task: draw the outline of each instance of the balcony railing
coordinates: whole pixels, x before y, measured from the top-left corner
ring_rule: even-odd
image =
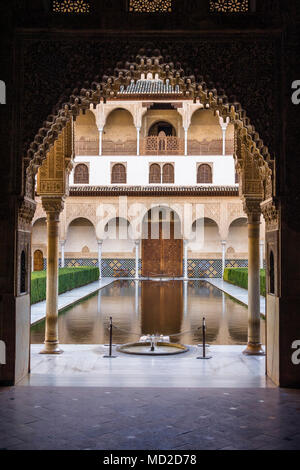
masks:
[[[117,142],[107,140],[103,140],[102,147],[102,155],[136,155],[137,153],[137,141],[135,140],[129,140],[124,142],[120,141],[115,141]]]
[[[172,136],[150,136],[140,140],[140,155],[184,155],[184,139]],[[196,156],[207,155],[222,155],[223,151],[223,143],[222,139],[216,139],[211,141],[188,140],[188,155]],[[118,141],[103,140],[102,145],[102,155],[107,156],[119,155],[132,156],[137,155],[137,144],[136,140],[129,140],[124,142]],[[90,156],[99,155],[99,140],[80,140],[75,142],[75,154],[78,156]],[[234,140],[226,140],[226,144],[225,151],[226,155],[232,155],[234,151]]]
[[[223,139],[214,139],[216,140],[208,141],[204,140],[202,141],[192,140],[188,140],[188,155],[222,155],[223,151]],[[234,140],[226,140],[225,151],[226,155],[232,155],[234,151]]]
[[[184,140],[173,136],[163,136],[165,137],[157,136],[150,136],[145,138],[145,139],[141,141],[141,155],[184,155]]]
[[[75,155],[86,156],[90,156],[99,155],[99,140],[90,140],[85,139],[87,140],[80,139],[82,140],[75,141]]]

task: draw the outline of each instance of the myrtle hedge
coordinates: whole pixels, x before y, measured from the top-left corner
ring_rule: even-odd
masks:
[[[74,267],[70,268],[63,268],[59,269],[59,277],[58,288],[59,294],[63,293],[70,290],[90,283],[99,279],[99,271],[98,267]],[[46,270],[42,271],[36,271],[31,274],[31,305],[46,299]]]
[[[248,289],[248,268],[225,268],[223,278],[226,281],[243,288]],[[261,295],[266,296],[266,277],[265,270],[261,268],[260,273],[260,291]]]

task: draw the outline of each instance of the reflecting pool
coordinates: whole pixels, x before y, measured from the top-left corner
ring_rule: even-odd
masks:
[[[142,335],[157,333],[170,336],[172,340],[186,344],[196,344],[202,341],[201,323],[204,315],[206,319],[207,331],[207,343],[225,345],[234,344],[245,344],[247,340],[247,319],[248,311],[246,307],[235,301],[218,289],[205,281],[163,281],[159,282],[151,281],[124,281],[114,282],[83,301],[61,312],[59,316],[59,341],[63,344],[106,344],[109,339],[109,317],[113,317],[113,342],[119,344],[136,341]],[[31,342],[35,344],[44,342],[44,336],[45,322],[43,321],[31,327]],[[262,319],[262,333],[264,333],[264,323]]]

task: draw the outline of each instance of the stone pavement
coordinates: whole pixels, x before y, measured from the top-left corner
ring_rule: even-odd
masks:
[[[248,307],[248,290],[232,284],[221,279],[217,278],[207,278],[204,280],[233,297]],[[264,296],[260,296],[260,313],[265,316],[265,308],[266,300]]]
[[[44,387],[19,386],[0,390],[0,449],[51,449],[138,450],[163,450],[268,449],[300,449],[300,391],[261,388],[229,389],[148,388]]]
[[[221,388],[272,387],[272,382],[265,377],[265,357],[259,356],[247,356],[242,353],[246,346],[232,345],[221,346],[213,345],[208,349],[208,353],[214,357],[208,360],[196,360],[202,350],[194,346],[189,346],[189,351],[184,354],[158,357],[129,355],[114,351],[118,358],[107,359],[102,356],[108,353],[108,348],[101,345],[78,345],[62,344],[61,349],[65,352],[60,355],[39,355],[43,345],[31,345],[31,373],[19,385],[43,386],[84,387],[142,387],[164,388],[176,387],[181,388],[183,383],[188,388],[204,388],[217,387]]]
[[[116,280],[115,278],[104,278],[99,280],[78,288],[76,288],[59,295],[58,298],[58,309],[59,311],[73,304],[95,292],[103,288]],[[31,324],[34,324],[38,322],[46,316],[46,301],[42,301],[32,305],[31,308]]]

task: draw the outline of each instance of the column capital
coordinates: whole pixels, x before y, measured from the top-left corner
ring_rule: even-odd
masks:
[[[65,245],[66,241],[67,240],[60,240],[60,243],[63,247]]]
[[[224,246],[228,243],[227,242],[226,240],[222,240],[221,242],[222,246]]]
[[[102,245],[103,244],[103,240],[97,240],[98,245]]]
[[[140,243],[140,239],[135,239],[137,240],[134,240],[135,245],[138,246]]]
[[[260,223],[261,213],[261,209],[260,202],[261,204],[261,199],[257,198],[244,198],[243,203],[243,208],[248,217],[248,222],[251,223]]]
[[[53,197],[43,196],[42,199],[42,206],[45,211],[47,214],[51,214],[59,216],[59,214],[63,211],[64,207],[64,198],[60,196],[58,197]]]

